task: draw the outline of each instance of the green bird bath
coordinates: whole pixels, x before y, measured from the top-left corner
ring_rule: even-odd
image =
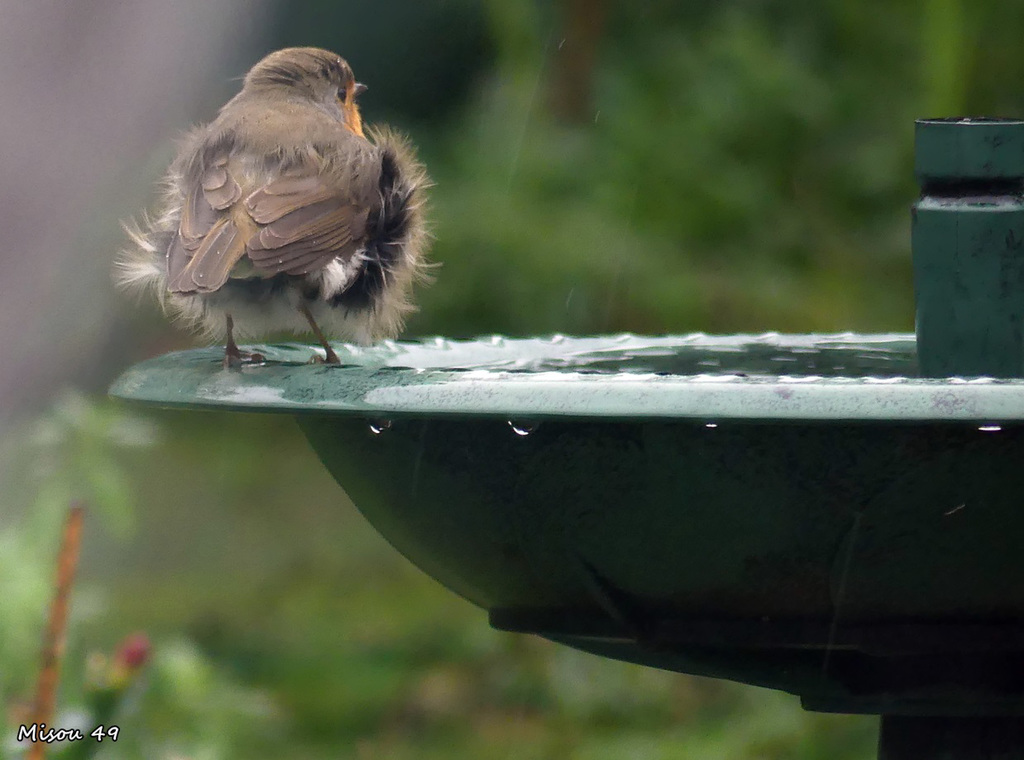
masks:
[[[255,346],[267,361],[234,371],[222,370],[220,348],[173,353],[133,366],[112,388],[113,395],[134,401],[195,409],[280,412],[294,415],[323,462],[372,524],[410,560],[460,595],[489,611],[492,626],[534,633],[593,653],[661,668],[783,689],[800,696],[808,709],[882,714],[880,758],[1024,758],[1024,540],[1024,379],[1024,261],[1020,249],[1024,236],[1024,123],[951,120],[918,123],[918,173],[924,194],[915,207],[913,234],[918,335],[605,336],[386,343],[370,348],[338,345],[341,366],[308,364],[316,349],[292,344]]]

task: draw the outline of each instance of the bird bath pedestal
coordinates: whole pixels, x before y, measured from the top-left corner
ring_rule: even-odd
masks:
[[[117,397],[166,406],[293,413],[326,466],[373,525],[415,564],[489,613],[492,625],[503,630],[529,632],[601,655],[675,671],[718,677],[790,691],[810,710],[881,714],[880,758],[1024,758],[1024,380],[1024,234],[1024,123],[977,120],[919,122],[916,167],[924,195],[915,206],[913,234],[918,335],[802,335],[564,338],[385,344],[367,349],[339,345],[340,366],[307,365],[314,349],[295,345],[259,346],[267,362],[225,372],[219,350],[204,349],[161,356],[131,368],[111,389]]]

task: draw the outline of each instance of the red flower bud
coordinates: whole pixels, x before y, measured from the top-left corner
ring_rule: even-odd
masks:
[[[115,655],[115,661],[119,664],[131,671],[141,668],[149,658],[150,650],[150,643],[147,636],[143,633],[139,632],[130,635],[123,639],[118,648]]]

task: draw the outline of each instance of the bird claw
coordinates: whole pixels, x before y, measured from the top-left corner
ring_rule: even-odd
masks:
[[[336,364],[341,364],[340,359],[335,352],[330,348],[326,348],[326,358],[318,353],[314,353],[309,360],[308,363],[313,365]]]
[[[223,364],[224,369],[233,370],[241,369],[245,364],[263,364],[266,360],[266,356],[257,352],[242,352],[237,347],[227,346],[224,353]]]

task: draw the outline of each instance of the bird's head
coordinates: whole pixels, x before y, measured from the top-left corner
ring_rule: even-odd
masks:
[[[247,74],[244,81],[243,92],[271,89],[283,89],[291,95],[310,99],[318,107],[337,117],[353,133],[363,137],[362,121],[357,102],[357,97],[368,88],[357,82],[348,63],[336,54],[325,50],[307,47],[282,49],[270,54],[256,64]]]

